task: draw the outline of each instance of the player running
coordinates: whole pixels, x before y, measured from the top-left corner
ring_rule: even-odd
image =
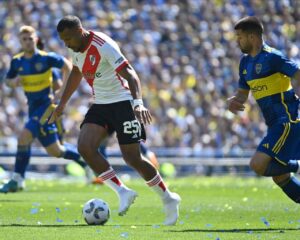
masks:
[[[300,172],[299,164],[300,154],[300,122],[298,113],[299,103],[299,99],[292,88],[291,81],[292,77],[300,81],[300,70],[297,64],[284,56],[281,52],[267,45],[263,40],[263,25],[257,18],[253,17],[246,17],[237,22],[235,27],[238,46],[245,55],[241,58],[239,69],[239,88],[235,96],[228,98],[229,110],[234,113],[245,110],[244,104],[248,97],[249,92],[251,91],[261,110],[268,128],[267,134],[258,146],[257,150],[250,162],[250,166],[258,175],[267,176],[271,176],[273,180],[283,191],[288,197],[297,203],[300,203],[300,181],[290,174]]]
[[[174,225],[178,218],[179,213],[178,208],[181,199],[178,194],[169,191],[161,177],[153,165],[144,159],[140,152],[140,141],[146,138],[143,124],[149,124],[151,121],[151,116],[148,110],[143,104],[140,81],[135,71],[121,52],[116,42],[102,32],[95,32],[84,29],[78,17],[74,16],[66,16],[58,22],[57,29],[60,37],[71,51],[73,62],[73,68],[68,80],[59,104],[53,113],[50,122],[52,122],[61,115],[67,103],[71,96],[77,88],[83,76],[91,87],[94,98],[94,103],[88,111],[82,124],[78,144],[78,148],[80,153],[94,171],[111,188],[118,194],[120,200],[119,215],[124,215],[137,196],[137,193],[124,185],[116,175],[114,170],[103,156],[98,151],[99,145],[106,137],[108,132],[112,131],[116,131],[121,151],[125,162],[136,170],[147,182],[148,186],[158,193],[164,205],[166,216],[164,224],[169,225]],[[133,99],[133,106],[130,104]]]
[[[54,106],[52,103],[54,97],[52,89],[52,68],[61,68],[65,79],[71,71],[71,63],[61,56],[55,53],[48,53],[37,49],[37,44],[38,38],[35,29],[30,26],[21,26],[19,33],[20,42],[23,51],[12,58],[10,68],[7,74],[6,84],[12,88],[22,85],[28,101],[29,113],[29,118],[25,124],[24,128],[21,132],[19,137],[14,171],[11,180],[0,188],[0,193],[16,192],[22,190],[25,185],[25,174],[31,155],[31,144],[36,137],[38,139],[49,155],[56,157],[60,157],[73,160],[78,163],[88,171],[88,166],[82,161],[80,156],[75,147],[69,145],[62,145],[59,140],[58,131],[57,127],[54,123],[49,124],[45,116],[49,115],[48,112],[53,110]]]

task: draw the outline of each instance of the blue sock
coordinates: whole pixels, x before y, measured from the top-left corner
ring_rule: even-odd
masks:
[[[29,164],[29,160],[31,156],[31,146],[18,146],[17,149],[15,165],[14,172],[19,173],[24,179],[25,177],[25,175],[26,169]]]
[[[68,159],[73,160],[77,163],[84,168],[85,167],[88,165],[83,161],[82,162],[81,157],[80,155],[75,147],[75,146],[72,145],[68,143],[64,143],[65,151],[62,157],[65,159]]]
[[[267,167],[267,168],[263,176],[279,176],[284,174],[293,172],[297,172],[298,168],[299,168],[297,160],[289,160],[286,166],[274,159],[272,159]]]
[[[140,150],[143,156],[144,155],[145,157],[146,153],[147,155],[148,149],[142,141],[140,143]]]
[[[300,181],[294,177],[291,177],[285,181],[284,182],[279,184],[279,185],[287,196],[295,202],[298,203],[300,203]]]
[[[106,148],[106,144],[101,144],[99,148],[99,152],[102,154],[105,159],[107,159],[108,155],[107,154]]]

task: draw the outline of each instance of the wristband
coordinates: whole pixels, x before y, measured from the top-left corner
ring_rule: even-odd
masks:
[[[143,105],[143,100],[141,99],[134,99],[133,102],[133,108],[136,109],[134,108],[140,105],[142,105],[143,107],[144,103]]]

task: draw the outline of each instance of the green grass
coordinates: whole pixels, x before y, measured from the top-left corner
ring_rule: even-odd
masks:
[[[222,240],[232,239],[236,240],[249,239],[289,239],[293,240],[299,239],[300,227],[299,205],[295,204],[284,195],[280,189],[274,186],[270,179],[260,178],[216,177],[209,178],[199,177],[190,177],[167,181],[170,188],[181,195],[182,201],[179,220],[176,226],[164,226],[160,225],[164,218],[161,202],[154,192],[148,189],[143,181],[139,180],[130,181],[127,185],[139,192],[139,196],[126,216],[122,217],[117,216],[118,200],[115,194],[105,186],[87,186],[83,184],[58,181],[28,181],[26,191],[14,194],[0,195],[0,239],[10,240],[20,239],[24,240],[47,239],[63,240],[74,239],[103,239],[107,240],[128,239],[145,240],[149,239],[168,240],[218,239]],[[95,197],[103,199],[109,203],[111,210],[111,218],[105,226],[89,226],[85,224],[81,214],[82,204],[88,200]]]

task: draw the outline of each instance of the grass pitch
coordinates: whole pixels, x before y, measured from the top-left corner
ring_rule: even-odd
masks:
[[[215,177],[208,178],[202,177],[191,177],[171,180],[167,181],[170,189],[179,193],[182,198],[180,213],[180,218],[176,226],[165,226],[161,225],[164,219],[161,203],[157,195],[148,188],[142,180],[132,180],[127,184],[140,194],[126,216],[121,217],[117,216],[118,200],[114,192],[104,186],[89,185],[59,181],[27,181],[27,187],[25,191],[18,193],[0,195],[0,240],[11,240],[20,239],[24,240],[47,239],[63,240],[74,239],[99,239],[112,240],[125,239],[148,240],[152,239],[161,240],[204,239],[223,240],[232,239],[236,240],[249,239],[289,239],[293,240],[299,239],[300,225],[299,206],[287,198],[278,187],[274,186],[270,179],[261,178]],[[110,204],[111,218],[105,226],[87,226],[82,217],[81,210],[84,203],[94,197],[101,198]]]

